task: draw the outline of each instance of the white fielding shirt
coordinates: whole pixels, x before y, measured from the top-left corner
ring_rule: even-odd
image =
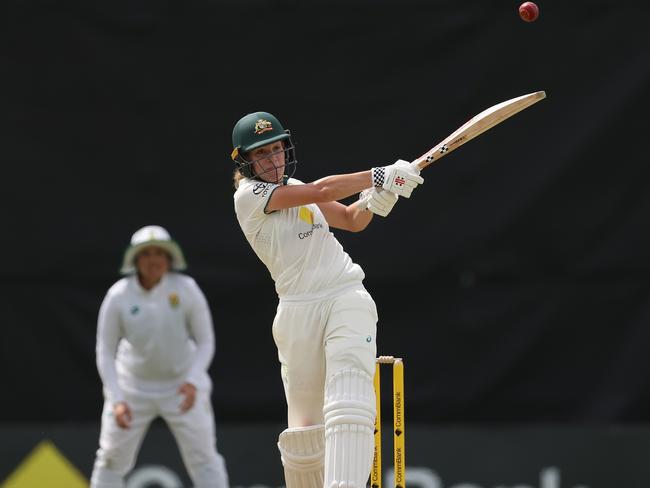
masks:
[[[360,266],[354,263],[335,237],[329,230],[329,226],[318,205],[312,204],[280,210],[270,213],[265,212],[270,196],[281,185],[243,178],[234,195],[234,201],[237,218],[247,240],[257,255],[266,266],[274,280],[277,294],[281,299],[292,300],[307,300],[324,297],[330,292],[360,283],[365,276]],[[298,185],[304,183],[293,178],[288,180],[287,185]]]
[[[211,386],[207,371],[214,353],[214,335],[211,314],[205,297],[192,277],[169,271],[152,290],[144,290],[135,275],[118,280],[108,291],[99,310],[96,350],[97,367],[105,389],[114,404],[124,400],[123,386],[136,391],[159,391],[177,383],[188,382],[200,389]]]

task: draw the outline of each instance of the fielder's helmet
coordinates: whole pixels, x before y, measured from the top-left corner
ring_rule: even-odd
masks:
[[[231,157],[244,177],[255,178],[252,162],[245,157],[252,150],[277,141],[283,141],[285,153],[285,174],[285,178],[293,175],[297,163],[294,147],[289,130],[285,130],[277,118],[268,112],[255,112],[246,115],[238,121],[233,129],[232,138],[233,149]]]

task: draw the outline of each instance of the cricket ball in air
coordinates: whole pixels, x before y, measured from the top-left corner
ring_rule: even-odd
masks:
[[[519,14],[522,20],[529,22],[533,22],[538,18],[539,14],[539,9],[537,5],[533,2],[523,2],[519,7]]]

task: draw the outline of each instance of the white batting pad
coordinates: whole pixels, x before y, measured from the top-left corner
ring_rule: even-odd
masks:
[[[280,434],[278,444],[284,469],[286,488],[323,488],[323,472],[325,439],[323,424],[313,426],[287,429]]]
[[[325,488],[364,488],[368,479],[373,457],[374,443],[375,397],[372,379],[368,374],[359,369],[348,369],[336,373],[329,381],[326,387],[324,411],[325,423]]]
[[[91,488],[124,488],[124,479],[123,474],[107,468],[101,463],[96,462],[91,476],[90,485]]]

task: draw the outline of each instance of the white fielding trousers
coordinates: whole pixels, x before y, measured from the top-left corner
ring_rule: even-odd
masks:
[[[121,429],[114,420],[111,401],[106,400],[103,411],[99,444],[91,480],[91,488],[123,488],[125,475],[133,468],[142,442],[151,423],[158,416],[162,417],[170,429],[178,445],[185,467],[196,488],[228,488],[228,478],[224,460],[216,448],[216,437],[214,417],[210,400],[210,392],[198,390],[195,403],[192,409],[184,413],[180,413],[180,405],[183,399],[177,392],[178,384],[166,391],[158,392],[136,392],[125,390],[126,400],[132,412],[132,421],[129,429]]]

